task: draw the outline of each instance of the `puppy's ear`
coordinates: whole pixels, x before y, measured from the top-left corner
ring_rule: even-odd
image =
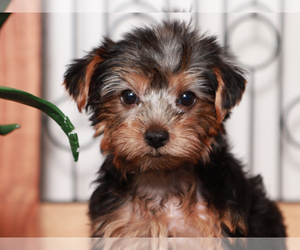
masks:
[[[238,104],[241,99],[245,89],[246,85],[246,81],[244,77],[244,72],[239,68],[233,64],[221,62],[214,68],[214,73],[216,77],[218,84],[217,91],[216,89],[215,103],[218,121],[222,122],[230,110],[237,104]]]
[[[108,46],[114,42],[106,39],[104,45],[91,51],[88,55],[81,59],[77,59],[71,64],[69,66],[64,76],[64,83],[65,87],[69,93],[74,99],[80,112],[85,108],[88,100],[92,77],[97,67],[104,61],[107,54]]]

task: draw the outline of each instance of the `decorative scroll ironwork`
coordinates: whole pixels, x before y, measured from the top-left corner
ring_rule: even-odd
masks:
[[[300,141],[293,136],[293,134],[288,125],[289,116],[290,116],[292,110],[298,105],[300,106],[300,95],[299,97],[295,99],[288,105],[283,114],[282,121],[282,125],[286,134],[286,137],[287,141],[291,143],[291,144],[299,149],[300,149]]]
[[[263,69],[273,63],[278,57],[280,53],[281,49],[281,37],[278,30],[275,26],[269,19],[262,15],[257,12],[251,13],[244,12],[246,13],[238,18],[230,24],[228,24],[227,19],[227,5],[225,5],[225,22],[227,25],[225,35],[225,45],[230,44],[230,36],[237,27],[245,22],[245,21],[252,20],[258,21],[267,26],[270,31],[274,33],[274,36],[276,40],[276,45],[274,50],[270,57],[264,61],[256,65],[252,65],[246,64],[241,62],[248,70],[250,74],[248,86],[250,97],[250,111],[249,109],[250,116],[249,147],[249,164],[250,172],[253,168],[254,146],[254,125],[255,113],[254,109],[255,97],[255,85],[254,76],[257,71]],[[248,3],[243,4],[236,8],[236,11],[243,11],[251,7],[255,8],[259,11],[270,11],[270,9],[265,5],[258,2],[254,0]],[[224,2],[227,4],[227,1]]]

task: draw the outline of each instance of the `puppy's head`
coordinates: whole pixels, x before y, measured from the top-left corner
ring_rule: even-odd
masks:
[[[102,151],[113,154],[116,166],[125,172],[139,170],[176,168],[188,164],[195,164],[199,159],[208,160],[210,152],[216,136],[224,131],[222,122],[232,107],[240,101],[245,88],[245,81],[242,70],[233,63],[231,57],[222,47],[218,45],[215,38],[202,36],[183,23],[173,22],[166,22],[159,26],[150,28],[136,29],[124,36],[123,40],[116,42],[106,39],[103,45],[89,53],[85,58],[77,60],[70,66],[65,75],[65,83],[66,88],[77,103],[79,110],[85,109],[90,110],[92,114],[91,119],[97,135],[104,134],[101,144]]]

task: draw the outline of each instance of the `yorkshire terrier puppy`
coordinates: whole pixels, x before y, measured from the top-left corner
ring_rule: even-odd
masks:
[[[132,32],[125,34],[122,40],[115,42],[106,38],[101,46],[92,50],[85,58],[76,60],[69,67],[65,75],[65,87],[77,103],[79,110],[85,109],[91,112],[91,120],[96,132],[94,136],[103,135],[100,148],[107,158],[99,171],[98,185],[90,200],[89,209],[93,236],[106,237],[207,237],[237,236],[258,237],[286,236],[282,215],[276,205],[266,197],[261,177],[246,177],[241,164],[229,151],[224,124],[232,108],[241,100],[246,84],[243,70],[235,64],[231,55],[212,37],[201,36],[186,23],[167,22],[148,28],[136,28]]]

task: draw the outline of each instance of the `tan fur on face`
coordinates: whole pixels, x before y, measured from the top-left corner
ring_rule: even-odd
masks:
[[[175,92],[179,94],[181,93],[191,85],[191,81],[192,83],[195,79],[196,78],[192,75],[184,73],[180,73],[180,74],[175,75],[170,78],[169,82],[169,86],[172,90],[173,88]]]
[[[115,68],[115,72],[118,72],[119,78],[122,83],[118,86],[117,90],[119,95],[107,102],[103,104],[103,109],[110,112],[101,113],[98,119],[102,121],[94,126],[95,132],[95,137],[106,131],[105,134],[109,134],[107,135],[110,136],[110,132],[106,129],[108,123],[113,123],[116,119],[115,115],[118,114],[122,115],[129,111],[129,107],[124,106],[121,101],[121,95],[122,91],[128,90],[132,90],[141,97],[145,92],[148,87],[149,89],[149,79],[137,73],[135,69],[129,69],[127,70]],[[116,91],[116,84],[108,84],[108,86],[105,86],[102,91],[102,95],[107,95],[111,91]],[[102,150],[107,151],[105,150],[110,148],[103,145],[110,142],[107,139],[103,144]]]
[[[213,101],[213,99],[209,96],[201,91],[202,88],[207,88],[204,84],[204,80],[200,78],[199,77],[199,73],[197,72],[190,72],[186,71],[175,75],[171,75],[170,79],[169,80],[169,88],[177,94],[175,95],[179,95],[186,91],[191,91],[195,93],[200,100]]]
[[[130,85],[137,95],[142,96],[143,96],[146,91],[149,87],[150,86],[150,82],[148,78],[144,76],[133,71],[132,73],[128,74],[122,74],[123,79]]]
[[[198,119],[195,114],[180,119],[169,110],[164,112],[165,116],[157,121],[147,115],[147,110],[142,110],[141,114],[136,116],[136,119],[132,119],[132,116],[124,117],[125,121],[110,130],[105,130],[101,145],[102,150],[112,152],[115,156],[115,162],[118,168],[125,168],[133,167],[127,171],[134,171],[137,166],[143,171],[152,168],[160,169],[167,168],[172,169],[180,166],[185,162],[195,162],[201,158],[208,158],[213,136],[216,135],[218,130],[215,128],[214,121],[213,110],[210,105],[196,104],[201,106],[201,113],[206,119]],[[169,142],[163,147],[157,150],[147,145],[144,139],[144,134],[147,128],[154,124],[168,130],[170,134]],[[109,124],[115,121],[112,119]],[[124,116],[127,114],[125,110]]]
[[[103,104],[103,108],[107,111],[103,115],[103,123],[95,125],[97,135],[104,130],[104,136],[102,140],[101,147],[102,151],[113,153],[115,157],[114,162],[124,173],[139,170],[145,171],[149,169],[173,169],[179,167],[186,162],[196,163],[200,158],[204,160],[209,158],[209,155],[214,138],[223,128],[218,122],[215,113],[215,107],[213,102],[199,91],[195,86],[195,77],[183,73],[170,77],[168,90],[153,92],[149,89],[150,85],[149,81],[146,76],[141,76],[136,73],[128,75],[124,74],[122,77],[128,81],[122,88],[124,91],[130,87],[138,95],[139,103],[129,106],[122,103],[120,96],[116,97],[109,102]],[[164,146],[157,150],[149,146],[144,139],[144,133],[151,126],[157,127],[169,132],[169,142]],[[197,101],[193,107],[179,107],[176,102],[180,95],[186,91],[194,91],[197,96]]]

